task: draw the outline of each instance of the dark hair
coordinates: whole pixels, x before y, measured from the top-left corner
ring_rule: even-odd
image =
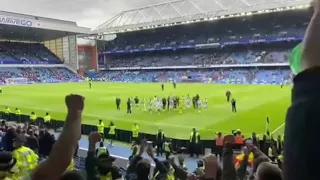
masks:
[[[68,171],[64,173],[60,179],[61,180],[85,180],[85,178],[81,176],[81,175],[78,171],[74,170],[72,171]]]
[[[253,172],[256,172],[260,164],[264,162],[269,162],[269,161],[268,157],[264,156],[260,157],[258,157],[258,158],[254,160],[253,165]]]
[[[136,169],[136,171],[138,179],[148,179],[148,177],[150,173],[151,166],[149,161],[145,159],[140,160],[137,164]]]

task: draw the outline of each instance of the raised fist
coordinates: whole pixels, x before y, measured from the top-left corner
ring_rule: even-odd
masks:
[[[89,142],[96,143],[100,141],[101,141],[101,135],[97,132],[91,132],[89,135]]]
[[[84,107],[84,97],[80,95],[73,94],[69,94],[71,95],[66,96],[65,101],[66,105],[68,109],[68,110],[83,111]]]
[[[223,141],[224,139],[224,144],[229,144],[227,143],[231,144],[234,144],[235,140],[234,136],[232,135],[228,135],[224,136],[224,137]]]

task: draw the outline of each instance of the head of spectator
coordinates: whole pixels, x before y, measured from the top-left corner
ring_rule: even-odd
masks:
[[[116,159],[108,154],[109,153],[103,153],[98,156],[98,170],[100,174],[105,175],[111,171],[113,164],[113,163]]]
[[[26,139],[24,135],[20,134],[16,134],[15,138],[13,140],[13,147],[18,148],[22,146],[23,146],[26,141]]]
[[[136,171],[137,169],[137,179],[142,180],[148,180],[149,178],[150,171],[151,167],[150,161],[145,159],[140,160],[137,164]]]
[[[85,180],[78,171],[74,170],[72,171],[68,171],[64,173],[60,179],[61,180]]]
[[[21,126],[17,126],[16,131],[17,134],[21,134],[22,133],[22,129]]]
[[[14,172],[14,170],[13,169],[16,164],[16,159],[12,156],[11,152],[5,151],[1,151],[0,154],[0,179],[5,179],[11,176]]]
[[[102,142],[100,142],[99,147],[104,147],[104,143]]]
[[[256,179],[259,180],[283,180],[282,171],[276,165],[272,164],[269,162],[264,162],[260,164],[257,170]]]
[[[28,133],[29,136],[34,137],[35,135],[33,130],[29,130]]]
[[[180,166],[183,166],[184,164],[185,159],[184,158],[182,155],[179,155],[177,159],[178,159],[178,162]]]

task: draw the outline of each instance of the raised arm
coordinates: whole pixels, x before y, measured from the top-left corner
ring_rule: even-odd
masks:
[[[318,0],[313,0],[312,5],[314,12],[306,32],[305,35],[303,42],[302,59],[301,66],[302,64],[302,71],[311,68],[318,66],[319,68],[320,64],[320,59],[319,61],[320,53],[319,49],[320,45],[320,1]]]
[[[55,180],[60,178],[60,177],[65,171],[70,163],[78,141],[81,137],[81,121],[82,113],[84,106],[84,98],[79,95],[70,95],[65,97],[65,101],[68,111],[66,119],[63,130],[58,139],[54,145],[52,150],[47,160],[40,164],[37,169],[33,172],[32,177],[33,180]]]
[[[314,12],[306,32],[303,43],[302,56],[301,62],[302,70],[294,79],[294,84],[292,92],[292,102],[290,107],[287,112],[285,130],[284,157],[283,168],[284,178],[287,180],[315,179],[319,179],[317,166],[313,165],[318,163],[320,159],[317,155],[320,150],[318,134],[320,111],[320,64],[320,53],[319,49],[320,45],[320,0],[313,0],[313,6]]]

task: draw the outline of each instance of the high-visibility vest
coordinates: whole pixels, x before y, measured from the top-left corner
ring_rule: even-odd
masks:
[[[23,177],[29,173],[38,166],[38,155],[34,153],[34,151],[27,147],[23,146],[21,146],[13,151],[12,153],[13,157],[17,160],[16,166],[18,167],[19,171],[18,175],[19,177]]]
[[[101,123],[97,125],[98,133],[102,133],[103,135],[104,131],[104,124],[102,121]]]
[[[167,174],[166,180],[175,180],[175,175],[174,177],[175,170],[172,168],[170,168],[169,172]],[[160,172],[158,171],[155,175],[153,179],[155,180],[157,176],[158,176]]]
[[[51,120],[51,116],[50,115],[46,115],[44,118],[44,122],[50,122]]]
[[[15,111],[16,116],[17,115],[21,115],[21,111],[19,109]]]
[[[110,126],[109,134],[112,135],[116,134],[115,133],[116,126],[112,125],[114,126]]]
[[[100,180],[112,180],[112,173],[110,172],[105,175],[100,175]]]
[[[199,134],[197,131],[195,134],[195,143],[198,143],[198,138]],[[192,142],[192,137],[193,139],[194,132],[191,132],[190,137],[190,142]]]
[[[69,171],[70,171],[74,170],[74,166],[75,166],[73,158],[72,158],[70,163],[66,170]]]
[[[169,152],[170,152],[170,146],[169,148],[170,144],[171,143],[165,142],[164,145],[164,151]]]
[[[236,135],[235,138],[235,144],[241,145],[242,143],[243,145],[243,139],[241,135]]]
[[[35,121],[37,119],[37,115],[35,114],[31,115],[30,116],[30,120]]]
[[[10,108],[6,108],[5,110],[5,114],[7,114],[11,113],[11,112]]]
[[[106,147],[98,147],[97,150],[97,157],[100,157],[98,156],[104,153],[107,153],[107,151]]]
[[[137,138],[139,134],[139,126],[133,126],[132,131],[132,137]]]
[[[216,137],[215,142],[216,140],[216,146],[220,146],[219,147],[223,146],[223,137]]]

